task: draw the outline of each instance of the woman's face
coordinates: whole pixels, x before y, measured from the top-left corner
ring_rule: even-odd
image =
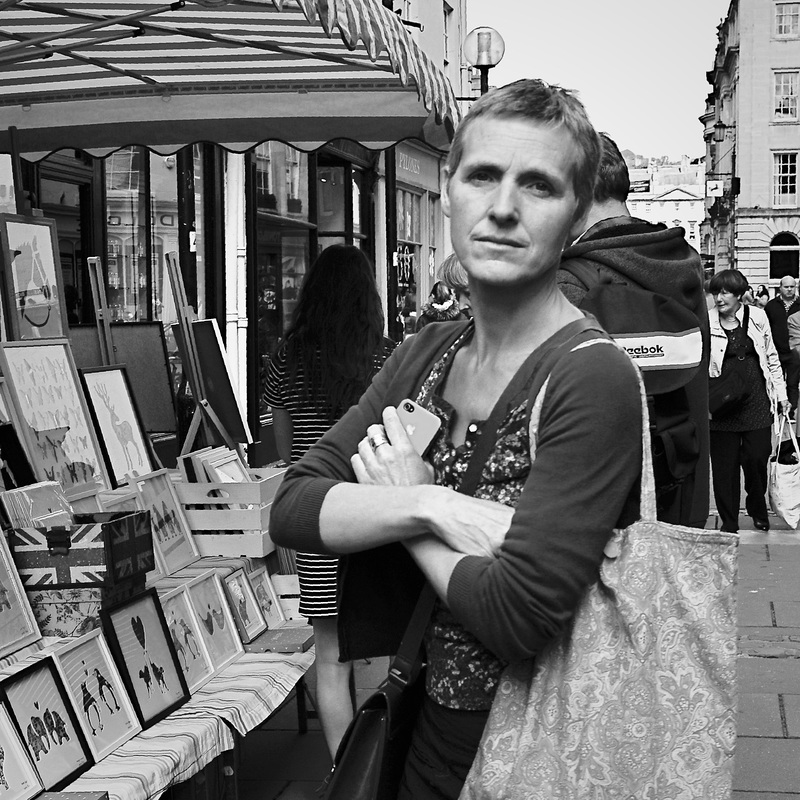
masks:
[[[713,294],[715,305],[719,313],[723,315],[731,316],[737,312],[741,304],[740,296],[728,291],[721,291]]]

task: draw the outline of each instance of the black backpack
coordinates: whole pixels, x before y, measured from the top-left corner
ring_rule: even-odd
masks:
[[[564,260],[559,266],[580,281],[588,291],[578,307],[593,315],[614,340],[623,346],[642,371],[649,406],[651,442],[659,516],[664,521],[687,524],[691,511],[694,477],[701,451],[700,424],[707,425],[707,376],[699,370],[703,359],[703,338],[698,317],[683,304],[672,298],[649,290],[637,284],[612,281],[608,273],[579,258]],[[696,401],[690,402],[691,384],[705,390],[706,408],[704,419]]]

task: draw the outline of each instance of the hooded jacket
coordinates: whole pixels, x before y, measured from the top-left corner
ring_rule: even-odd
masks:
[[[699,254],[686,242],[684,228],[672,228],[631,217],[622,216],[602,220],[590,228],[573,244],[564,251],[557,279],[560,290],[575,305],[579,307],[589,289],[566,269],[571,261],[578,260],[597,269],[600,274],[618,283],[629,283],[676,300],[697,316],[703,342],[703,356],[697,373],[686,385],[689,413],[696,425],[700,451],[693,482],[687,481],[678,506],[660,517],[666,521],[704,528],[709,512],[708,364],[710,344],[709,321],[704,289],[704,278]]]

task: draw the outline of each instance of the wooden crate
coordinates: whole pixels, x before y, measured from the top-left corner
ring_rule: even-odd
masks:
[[[213,555],[262,557],[276,549],[268,533],[271,502],[284,475],[285,468],[252,470],[253,483],[196,483],[176,482],[175,488],[201,555]]]

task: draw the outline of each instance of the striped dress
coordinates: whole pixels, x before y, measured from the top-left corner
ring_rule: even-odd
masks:
[[[298,461],[307,451],[331,426],[325,410],[325,402],[321,399],[315,403],[311,403],[301,397],[302,377],[302,364],[298,369],[296,383],[290,384],[285,342],[279,348],[274,358],[270,361],[264,393],[265,402],[273,408],[283,409],[291,416],[293,433],[291,453],[291,463]],[[300,586],[300,599],[299,614],[311,618],[337,615],[336,590],[338,558],[314,554],[297,552],[295,557]],[[395,343],[384,337],[382,350],[374,357],[374,373],[379,370],[394,348]]]

